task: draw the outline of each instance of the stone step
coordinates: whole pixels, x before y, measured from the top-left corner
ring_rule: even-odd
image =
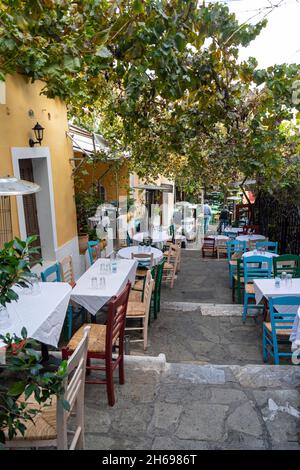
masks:
[[[243,306],[239,304],[220,304],[208,303],[186,302],[171,302],[164,301],[162,304],[162,310],[174,311],[191,312],[198,312],[205,316],[242,316],[242,312]]]

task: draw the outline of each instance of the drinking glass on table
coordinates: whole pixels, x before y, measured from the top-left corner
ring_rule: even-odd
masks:
[[[92,277],[91,280],[91,288],[93,289],[97,289],[98,285],[97,277]]]
[[[281,275],[281,280],[285,282],[286,282],[287,277],[287,273],[286,272],[282,272]]]
[[[292,287],[292,274],[288,273],[286,277],[286,284],[288,288]]]
[[[41,289],[38,277],[33,277],[31,281],[31,291],[32,295],[39,295],[41,293]]]
[[[106,287],[106,278],[104,276],[100,276],[99,279],[99,283],[98,285],[99,289],[105,289]]]

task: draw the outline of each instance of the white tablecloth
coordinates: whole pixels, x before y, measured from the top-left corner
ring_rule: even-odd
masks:
[[[300,348],[300,306],[295,317],[291,335],[290,334],[290,338],[289,338],[292,343],[291,349],[294,351],[299,348]]]
[[[249,251],[243,254],[242,257],[243,258],[245,258],[251,256],[264,256],[270,258],[276,257],[279,256],[275,253],[269,252],[260,252],[256,251],[252,250],[254,251]]]
[[[11,320],[11,325],[6,328],[0,329],[0,334],[11,333],[21,337],[21,330],[25,326],[29,337],[44,343],[55,347],[57,346],[65,318],[71,292],[71,286],[67,283],[50,283],[40,283],[41,293],[37,295],[27,294],[28,295],[20,294],[18,300],[7,305],[7,309]],[[15,289],[19,293],[19,289]]]
[[[100,274],[99,264],[104,261],[99,259],[79,278],[74,289],[72,291],[71,299],[88,310],[90,313],[95,315],[100,308],[104,305],[114,296],[118,295],[125,287],[129,279],[132,284],[134,284],[137,266],[137,260],[118,260],[117,265],[117,272],[106,275]],[[105,287],[103,288],[92,288],[91,283],[92,277],[100,278],[100,276],[106,278]]]
[[[227,232],[234,233],[239,234],[237,233],[241,233],[243,232],[243,228],[239,227],[229,227],[227,226],[224,230],[224,235]]]
[[[255,235],[240,235],[236,237],[236,240],[241,241],[247,241],[245,242],[254,241],[261,241],[265,240],[265,236],[257,234],[253,234]]]
[[[118,251],[118,255],[122,258],[128,259],[132,259],[131,258],[132,253],[137,253],[135,254],[141,253],[138,246],[133,246],[129,247],[123,248]],[[152,252],[153,254],[153,260],[155,265],[159,263],[163,257],[163,252],[157,248],[151,247],[151,254]],[[150,254],[150,252],[147,252],[147,254]]]
[[[166,232],[153,231],[150,235],[151,238],[153,243],[163,243],[171,239],[172,237]],[[143,242],[144,238],[150,237],[149,236],[149,232],[139,232],[133,236],[133,240],[139,242],[139,243]]]
[[[288,296],[293,296],[300,295],[300,279],[293,278],[291,287],[286,285],[285,281],[281,281],[280,287],[275,287],[275,279],[258,279],[254,280],[255,298],[256,304],[260,303],[264,296],[267,300],[269,297]],[[283,306],[279,306],[275,309],[280,313],[297,313],[299,306]]]
[[[216,241],[220,240],[225,241],[229,241],[229,237],[228,237],[224,235],[210,235],[206,238],[213,239],[217,240]]]

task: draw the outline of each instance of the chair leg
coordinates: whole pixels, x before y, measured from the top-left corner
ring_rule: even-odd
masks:
[[[264,326],[263,328],[263,362],[267,362],[268,358],[267,342],[266,339],[266,331]]]
[[[121,358],[119,364],[119,384],[123,385],[125,382],[124,363],[124,336],[121,338],[119,338],[119,357]]]
[[[113,376],[112,361],[110,357],[106,359],[106,385],[108,401],[109,406],[114,406],[115,402],[114,389]]]
[[[248,300],[248,295],[245,291],[244,295],[244,299],[243,314],[243,323],[247,322],[246,321],[247,312]]]
[[[147,348],[148,332],[148,325],[146,320],[144,318],[144,325],[143,332],[144,346],[144,350],[148,349]]]

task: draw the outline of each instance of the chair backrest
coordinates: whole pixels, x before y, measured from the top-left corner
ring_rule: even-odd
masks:
[[[140,267],[143,267],[152,268],[154,263],[154,257],[153,253],[131,253],[131,258],[137,260]]]
[[[155,283],[155,288],[156,292],[160,291],[162,282],[163,272],[164,265],[166,260],[163,258],[158,265],[157,268]]]
[[[133,245],[133,241],[128,232],[127,232],[126,236],[127,246],[129,246]]]
[[[154,287],[155,282],[152,276],[150,271],[148,271],[146,277],[144,288],[143,298],[143,302],[145,310],[145,321],[148,321],[149,312],[150,308],[151,298]]]
[[[270,319],[272,327],[272,333],[274,340],[279,330],[292,330],[294,318],[295,318],[297,309],[300,305],[300,295],[296,296],[286,296],[270,297],[268,298],[270,315]],[[293,309],[296,313],[293,313],[289,307],[296,307]]]
[[[73,286],[74,284],[75,286],[75,280],[74,273],[72,256],[70,255],[62,259],[59,263],[60,264],[61,278],[63,282],[66,282]]]
[[[180,252],[181,248],[176,244],[171,244],[169,247],[168,253],[167,262],[174,265],[176,269],[179,260]]]
[[[246,241],[231,240],[226,242],[227,246],[227,249],[228,261],[230,261],[233,254],[236,253],[245,253],[247,249],[247,245]]]
[[[259,232],[259,226],[257,225],[244,225],[243,230],[243,234],[249,234],[247,233],[258,234]]]
[[[88,251],[90,263],[92,265],[96,260],[98,256],[97,246],[99,245],[99,241],[89,241],[88,244]]]
[[[42,272],[41,273],[41,278],[43,282],[61,282],[61,278],[60,267],[59,263],[56,263],[51,266],[47,268]]]
[[[271,278],[272,272],[272,258],[265,256],[261,256],[248,256],[243,259],[244,269],[244,278],[245,286],[249,281],[253,281],[254,279],[258,279]]]
[[[227,253],[227,240],[225,239],[216,239],[216,247],[219,249],[225,250]]]
[[[255,246],[257,250],[262,250],[278,254],[278,242],[266,241],[259,241],[258,243],[257,241]]]
[[[285,272],[289,274],[292,274],[293,277],[299,277],[300,275],[300,256],[296,255],[288,254],[286,255],[282,255],[273,258],[274,274],[274,276],[280,276],[282,272]]]
[[[206,249],[213,250],[215,247],[215,240],[216,239],[212,238],[205,237],[203,241],[202,249]]]
[[[108,307],[107,327],[106,332],[106,350],[108,353],[112,350],[112,346],[119,340],[119,349],[120,355],[123,351],[124,347],[124,333],[126,318],[128,300],[131,287],[131,283],[129,281],[126,286],[120,294],[109,302]],[[149,272],[150,276],[151,276],[150,270]]]
[[[65,388],[63,399],[69,403],[69,410],[66,410],[63,406],[62,399],[57,400],[57,448],[60,450],[68,450],[67,427],[67,421],[71,414],[75,406],[76,408],[76,427],[73,438],[69,447],[69,450],[74,450],[79,442],[79,440],[84,447],[84,431],[83,427],[84,403],[85,377],[89,335],[90,331],[90,326],[86,326],[84,329],[84,333],[82,338],[77,347],[69,359],[67,366],[67,375],[64,384],[64,390]]]

